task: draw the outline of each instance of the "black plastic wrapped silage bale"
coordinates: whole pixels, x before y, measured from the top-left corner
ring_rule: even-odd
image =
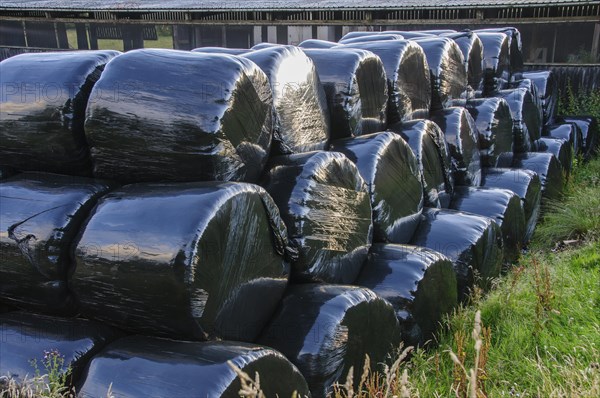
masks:
[[[525,229],[524,242],[530,241],[534,231],[539,217],[541,206],[541,183],[540,178],[536,172],[529,170],[505,168],[483,168],[481,187],[507,189],[517,194],[520,198],[523,206],[525,221]]]
[[[456,186],[450,207],[452,209],[483,216],[491,218],[500,226],[504,245],[504,260],[508,263],[512,263],[518,260],[525,239],[526,231],[526,223],[524,211],[520,197],[515,193],[507,189]]]
[[[419,222],[423,204],[423,192],[420,173],[417,161],[408,144],[398,135],[391,132],[384,132],[363,136],[333,141],[331,150],[341,152],[354,162],[367,185],[371,199],[371,205],[373,213],[374,241],[385,243],[405,243],[409,242]]]
[[[478,186],[481,181],[481,165],[478,141],[478,132],[472,117],[466,109],[462,107],[453,107],[432,113],[432,120],[442,129],[448,147],[451,164],[451,171],[456,185],[473,186]]]
[[[311,49],[323,49],[336,47],[340,46],[339,43],[316,39],[307,39],[298,44],[298,47],[302,48]]]
[[[242,55],[246,53],[253,51],[249,49],[232,48],[220,47],[198,47],[190,51],[195,52],[206,53],[221,54],[238,55]]]
[[[497,167],[504,168],[514,168],[532,170],[538,174],[542,185],[542,197],[546,199],[560,199],[564,185],[564,178],[560,163],[556,157],[550,153],[535,153],[529,152],[527,153],[517,154],[507,153],[500,155],[497,163]]]
[[[0,62],[0,85],[2,89],[2,97],[0,101],[0,164],[23,170],[39,171],[81,176],[91,176],[92,170],[89,151],[84,132],[85,111],[89,101],[94,102],[98,100],[96,95],[90,95],[107,62],[119,54],[119,51],[82,51],[78,52],[38,53],[21,54]]]
[[[515,88],[517,89],[503,90],[499,91],[496,95],[506,100],[510,108],[513,121],[513,151],[517,153],[526,152],[530,150],[532,141],[538,139],[541,135],[541,122],[539,109],[537,108],[535,99],[530,90],[523,88]]]
[[[499,226],[491,218],[445,209],[435,209],[429,208],[423,210],[421,223],[410,244],[431,249],[439,252],[447,257],[453,262],[457,277],[458,298],[462,302],[468,297],[469,291],[475,282],[475,273],[480,279],[479,284],[485,288],[489,286],[491,279],[496,277],[500,274],[503,250],[502,233]]]
[[[555,120],[557,110],[558,94],[557,86],[554,74],[552,71],[531,71],[529,72],[524,72],[521,74],[523,78],[532,80],[531,81],[536,85],[542,106],[544,118],[543,123],[546,124],[553,124]]]
[[[52,313],[72,313],[75,309],[73,299],[67,286],[68,276],[72,269],[70,254],[71,246],[82,224],[99,197],[108,191],[110,186],[103,182],[86,178],[42,173],[26,172],[2,181],[0,187],[0,248],[2,255],[0,266],[0,300],[15,306],[36,311]]]
[[[161,183],[128,185],[109,194],[100,201],[83,228],[75,249],[76,268],[71,278],[71,286],[79,301],[82,314],[132,331],[154,335],[200,339],[216,337],[241,341],[253,341],[274,312],[287,284],[289,267],[284,258],[287,245],[286,230],[275,205],[263,189],[253,184],[206,182],[202,183]]]
[[[299,280],[323,281],[331,283],[352,283],[362,267],[372,240],[372,213],[368,189],[356,166],[343,154],[335,152],[312,152],[273,158],[263,185],[275,201],[285,222],[291,243],[299,250],[298,259],[292,263],[292,276]]]
[[[263,170],[271,143],[273,124],[273,102],[268,78],[256,65],[246,59],[224,54],[197,53],[173,50],[147,49],[130,51],[110,62],[92,92],[93,101],[88,108],[85,129],[91,150],[95,176],[108,176],[122,182],[226,180],[255,181]]]
[[[80,398],[93,398],[106,396],[109,385],[114,396],[119,397],[238,397],[241,386],[239,377],[229,365],[229,361],[254,379],[257,372],[260,376],[260,387],[266,397],[292,397],[295,391],[301,398],[310,395],[306,382],[298,370],[283,355],[272,349],[246,343],[228,342],[190,342],[161,339],[139,336],[131,336],[117,340],[94,357],[87,368],[78,393]]]
[[[0,164],[0,180],[3,180],[12,176],[15,174],[16,174],[16,172],[13,168],[6,166],[1,166]]]
[[[518,29],[514,27],[500,27],[496,28],[491,28],[476,30],[475,32],[478,34],[486,32],[495,32],[502,33],[506,34],[508,40],[509,54],[509,61],[511,73],[512,74],[522,71],[523,67],[522,41],[520,33]]]
[[[412,41],[400,40],[393,41],[362,43],[351,44],[352,47],[370,51],[379,57],[383,63],[388,81],[388,89],[389,99],[387,109],[387,117],[389,125],[415,118],[428,117],[431,103],[431,79],[426,57],[421,47]]]
[[[450,313],[457,304],[457,287],[456,274],[451,261],[443,255],[435,251],[421,247],[407,245],[385,244],[374,244],[370,251],[369,258],[355,284],[371,289],[377,294],[391,303],[396,313],[402,333],[402,340],[405,346],[412,346],[421,345],[433,337],[445,315]]]
[[[13,312],[0,315],[0,328],[2,332],[0,370],[1,376],[9,376],[21,383],[27,375],[28,380],[36,376],[36,370],[31,363],[34,359],[39,372],[43,375],[47,372],[45,365],[51,364],[55,356],[58,362],[63,361],[56,371],[60,374],[67,373],[67,368],[71,368],[71,374],[67,379],[67,386],[77,382],[89,360],[107,344],[121,334],[105,325],[82,319],[53,317],[23,312]]]
[[[582,132],[578,125],[574,123],[567,122],[561,124],[549,125],[544,127],[543,136],[558,139],[562,139],[568,142],[572,147],[573,151],[575,155],[582,153],[584,146],[584,141]]]
[[[537,152],[551,153],[557,158],[567,178],[567,180],[572,170],[574,155],[572,144],[567,140],[560,138],[543,137],[534,142],[534,151]]]
[[[510,67],[509,44],[508,38],[506,34],[498,32],[487,32],[479,31],[476,32],[482,43],[483,47],[483,80],[480,88],[483,92],[485,96],[493,96],[494,92],[505,88],[510,78]]]
[[[386,124],[386,107],[388,99],[386,73],[380,58],[368,51],[344,47],[327,49],[302,49],[314,63],[327,97],[330,112],[331,134],[333,139],[343,138],[382,131]]]
[[[441,36],[450,38],[456,42],[462,52],[467,70],[467,81],[472,90],[479,90],[483,76],[483,44],[475,32],[469,31],[462,31],[464,32],[444,33]]]
[[[313,63],[299,48],[292,46],[278,46],[250,52],[242,56],[257,64],[269,78],[273,95],[273,101],[277,115],[275,124],[273,141],[274,155],[326,149],[330,134],[329,114],[326,96]],[[292,75],[289,70],[295,71]]]
[[[251,46],[251,50],[261,50],[267,48],[278,47],[283,45],[284,44],[279,44],[266,42],[262,42],[257,44],[252,47]]]
[[[509,106],[505,99],[493,97],[489,98],[472,99],[467,101],[466,108],[470,113],[474,120],[479,136],[480,159],[483,167],[494,167],[498,157],[502,152],[513,152],[513,121]]]
[[[540,128],[544,128],[544,119],[543,104],[541,99],[539,93],[537,86],[532,80],[523,78],[525,79],[514,80],[508,84],[509,89],[520,88],[526,89],[531,92],[533,102],[535,106],[539,113]]]
[[[454,41],[446,37],[435,37],[431,38],[423,38],[415,39],[415,42],[422,47],[427,59],[431,77],[432,94],[431,109],[436,110],[446,108],[452,105],[453,100],[459,99],[465,96],[467,88],[467,70],[464,63],[464,58],[460,49]]]
[[[359,37],[342,39],[339,42],[339,44],[350,45],[360,43],[377,41],[404,40],[403,36],[398,34],[388,34],[381,32],[380,34],[374,35],[368,35]]]
[[[353,379],[356,388],[364,367],[365,354],[369,355],[372,368],[381,370],[380,364],[386,361],[388,354],[398,347],[400,340],[400,330],[394,309],[390,303],[379,297],[371,290],[354,286],[314,284],[292,285],[288,290],[276,314],[259,339],[259,343],[277,349],[296,365],[307,381],[313,397],[323,398],[333,390],[332,385],[337,382],[344,383],[351,366],[354,370]]]
[[[451,199],[454,183],[450,170],[451,168],[449,160],[447,144],[446,144],[443,133],[437,124],[428,120],[415,120],[396,126],[392,126],[390,130],[399,134],[405,139],[411,148],[416,158],[423,178],[424,200],[425,207],[448,207]]]
[[[598,147],[600,143],[600,129],[598,125],[598,120],[592,116],[564,116],[560,118],[560,123],[575,123],[581,129],[583,140],[583,153],[584,159],[589,160],[598,151]]]

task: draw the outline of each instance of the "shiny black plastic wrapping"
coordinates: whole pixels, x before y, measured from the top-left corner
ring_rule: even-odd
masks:
[[[518,88],[507,90],[500,90],[497,94],[497,96],[506,100],[509,106],[513,120],[513,151],[517,153],[526,152],[530,150],[532,140],[538,139],[541,135],[541,124],[539,107],[537,108],[535,99],[530,90],[523,88]]]
[[[598,151],[598,147],[600,143],[600,130],[597,119],[592,116],[562,116],[559,121],[562,123],[575,123],[581,129],[583,140],[583,151],[584,159],[590,159]]]
[[[427,37],[433,37],[437,36],[437,33],[428,32],[424,31],[409,31],[393,30],[389,30],[384,32],[380,32],[380,33],[391,34],[398,34],[402,36],[406,39],[415,39]]]
[[[6,166],[1,166],[0,164],[0,180],[3,180],[12,176],[15,174],[16,174],[16,172],[13,168]]]
[[[518,260],[525,237],[526,229],[526,224],[524,212],[520,197],[512,191],[507,189],[490,188],[458,187],[457,185],[450,207],[452,209],[492,218],[501,228],[504,246],[504,260],[510,264]]]
[[[451,107],[446,109],[432,113],[432,120],[442,129],[447,145],[451,163],[451,171],[456,185],[473,186],[479,185],[481,181],[481,165],[478,141],[478,132],[473,119],[469,112],[464,107]]]
[[[263,42],[255,45],[252,47],[251,46],[251,50],[259,50],[267,48],[282,46],[282,44],[271,43],[267,42]]]
[[[515,80],[509,83],[509,89],[520,88],[524,88],[530,91],[532,95],[533,102],[535,106],[539,113],[539,117],[541,128],[545,127],[544,126],[544,116],[542,100],[541,100],[538,89],[532,80],[528,79],[522,79],[518,80]]]
[[[466,108],[474,119],[479,136],[480,160],[483,167],[494,167],[498,157],[502,152],[513,152],[513,121],[509,105],[504,99],[495,97],[489,98],[481,98],[468,100],[466,104]]]
[[[92,170],[89,151],[84,132],[85,111],[92,88],[99,78],[107,62],[120,53],[116,51],[79,51],[77,52],[36,53],[22,54],[9,58],[0,63],[0,84],[2,88],[2,97],[0,101],[0,164],[23,170],[39,171],[82,176],[91,176]],[[93,94],[90,101],[94,102],[96,98]]]
[[[482,90],[485,96],[491,96],[494,92],[505,88],[510,78],[510,68],[509,41],[506,34],[498,32],[488,32],[478,31],[476,32],[482,43],[483,47],[483,78],[482,85],[478,88]]]
[[[302,49],[311,58],[315,65],[326,94],[329,107],[331,124],[331,137],[335,139],[372,133],[383,130],[386,124],[386,107],[388,98],[386,73],[380,58],[368,51],[344,47],[327,49]]]
[[[243,183],[206,182],[202,183],[160,183],[128,185],[109,194],[101,199],[82,230],[75,251],[76,269],[71,278],[71,286],[79,301],[82,315],[99,319],[131,331],[155,335],[201,339],[216,337],[241,341],[253,341],[274,312],[287,284],[289,267],[284,258],[287,245],[286,230],[275,205],[263,189],[255,185]]]
[[[400,344],[400,328],[392,305],[368,289],[354,286],[314,284],[292,285],[286,293],[278,311],[259,339],[259,343],[276,349],[281,352],[300,369],[308,384],[313,397],[324,398],[332,389],[332,384],[336,382],[344,383],[350,368],[353,367],[355,388],[360,380],[364,364],[365,354],[369,355],[372,368],[381,370],[381,363],[385,362],[388,354]]]
[[[426,55],[431,77],[432,96],[431,109],[436,110],[445,108],[451,106],[453,100],[464,97],[467,89],[467,71],[462,53],[458,45],[452,40],[446,37],[416,38],[417,45],[421,46]]]
[[[566,123],[550,125],[544,127],[543,133],[544,137],[548,137],[553,138],[562,139],[569,142],[573,149],[573,152],[577,155],[582,153],[584,148],[584,143],[583,134],[581,130],[576,123],[566,122]]]
[[[250,52],[243,56],[258,65],[268,77],[271,85],[276,113],[273,141],[274,155],[325,149],[327,145],[330,133],[329,114],[326,96],[313,62],[299,48],[292,46],[278,46]]]
[[[70,366],[72,372],[67,381],[69,385],[77,382],[89,360],[108,343],[118,337],[119,333],[105,325],[82,319],[70,318],[61,318],[22,312],[12,312],[0,315],[0,328],[2,332],[0,370],[1,376],[10,376],[18,382],[22,381],[27,376],[28,380],[36,375],[36,370],[30,361],[35,360],[41,374],[45,374],[44,360],[51,360],[53,355],[60,355],[64,361],[58,372],[65,373]]]
[[[497,32],[506,34],[508,39],[509,47],[509,52],[510,66],[511,74],[522,71],[524,61],[522,51],[522,43],[520,31],[514,27],[498,27],[496,28],[490,28],[478,30],[474,31],[477,33],[488,32]]]
[[[49,313],[71,313],[74,309],[74,303],[67,286],[68,275],[72,267],[70,251],[74,239],[97,199],[110,188],[106,183],[86,178],[42,173],[26,172],[4,180],[0,184],[0,250],[2,254],[0,265],[0,300],[22,308]]]
[[[520,197],[524,212],[525,222],[525,229],[524,242],[529,241],[533,234],[540,214],[541,204],[541,182],[537,173],[533,171],[528,170],[505,168],[483,168],[481,187],[507,189],[515,193]]]
[[[404,39],[402,35],[396,34],[388,34],[385,32],[381,32],[380,34],[374,35],[367,35],[359,37],[349,38],[339,40],[339,44],[350,45],[358,43],[378,41],[400,40]]]
[[[371,249],[368,260],[355,284],[372,290],[381,297],[389,301],[393,306],[400,325],[404,346],[412,346],[421,345],[433,337],[445,315],[450,313],[457,304],[457,287],[456,274],[451,261],[443,255],[437,252],[426,248],[408,245],[384,244],[374,244]]]
[[[296,367],[291,364],[283,355],[272,349],[251,344],[234,342],[198,342],[178,341],[140,336],[129,336],[112,343],[93,358],[86,370],[77,395],[82,398],[94,398],[106,396],[109,385],[114,397],[238,397],[241,386],[239,377],[229,365],[228,361],[255,379],[256,373],[260,374],[260,387],[266,397],[292,397],[295,390],[301,398],[310,395],[306,382]]]
[[[355,163],[368,188],[373,212],[374,241],[385,243],[405,243],[409,242],[419,222],[423,204],[423,191],[420,172],[417,161],[410,147],[399,135],[391,132],[383,132],[374,134],[334,141],[331,150],[343,153]]]
[[[232,48],[220,47],[202,47],[191,50],[192,52],[209,53],[221,54],[238,55],[242,55],[253,50],[248,49]]]
[[[500,273],[503,257],[503,249],[502,232],[494,220],[487,217],[446,209],[440,209],[426,208],[422,214],[422,221],[413,238],[411,244],[432,249],[448,257],[453,263],[457,278],[458,299],[463,302],[467,297],[475,281],[474,272],[478,273],[480,280],[480,285],[485,288],[489,287],[491,279],[497,277]]]
[[[558,91],[554,74],[552,71],[531,71],[529,72],[524,72],[521,74],[523,78],[532,80],[531,81],[536,85],[541,103],[544,117],[543,124],[553,124],[557,111]]]
[[[412,41],[400,40],[351,44],[352,47],[370,51],[379,57],[383,63],[387,78],[389,99],[387,109],[388,125],[418,117],[424,117],[428,116],[431,103],[431,79],[426,57],[421,47]]]
[[[411,148],[417,160],[423,180],[424,198],[424,205],[428,207],[448,207],[451,199],[454,183],[450,170],[451,166],[448,154],[448,150],[443,133],[437,124],[428,120],[415,120],[391,127],[390,130],[399,134],[404,138]]]
[[[102,76],[93,89],[85,125],[96,176],[112,178],[122,182],[225,180],[254,182],[263,170],[271,143],[273,124],[273,100],[267,76],[252,61],[225,54],[215,54],[156,49],[129,51],[108,64]]]
[[[298,44],[298,47],[302,48],[311,49],[324,49],[329,48],[336,47],[340,46],[339,43],[316,39],[307,39]]]
[[[460,49],[463,55],[465,64],[467,71],[467,80],[470,87],[475,90],[479,89],[483,78],[483,44],[475,32],[469,31],[462,31],[464,32],[445,33],[440,35],[449,38],[456,42]]]
[[[564,178],[560,163],[554,154],[548,153],[535,153],[529,152],[520,154],[505,153],[499,156],[497,166],[501,168],[514,168],[531,170],[537,173],[540,179],[542,187],[542,197],[548,199],[560,199],[564,185]]]
[[[534,151],[537,152],[551,153],[557,158],[566,176],[568,177],[572,170],[574,155],[573,146],[569,141],[561,138],[543,137],[534,142]]]
[[[296,247],[299,253],[298,258],[292,264],[292,275],[296,280],[323,281],[331,283],[352,283],[360,271],[372,240],[372,213],[368,188],[355,164],[341,153],[317,151],[273,158],[263,184],[278,206],[288,231],[290,243]]]

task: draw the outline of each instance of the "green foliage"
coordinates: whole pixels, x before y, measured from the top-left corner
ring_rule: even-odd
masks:
[[[566,89],[566,93],[559,92],[558,113],[561,115],[591,115],[600,119],[600,89],[591,90],[590,92],[583,91],[578,93],[574,93],[571,83],[569,81]]]

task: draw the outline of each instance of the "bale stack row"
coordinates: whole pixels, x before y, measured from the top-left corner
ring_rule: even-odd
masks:
[[[0,370],[19,378],[28,373],[26,358],[37,357],[50,347],[57,347],[74,370],[71,382],[85,396],[104,395],[110,384],[115,395],[234,395],[241,385],[228,360],[251,375],[258,371],[266,395],[290,396],[292,392],[321,397],[354,368],[357,382],[367,353],[377,368],[399,344],[423,344],[433,336],[438,322],[478,284],[486,288],[504,265],[514,261],[536,226],[541,198],[558,196],[574,153],[592,154],[599,136],[594,119],[571,118],[556,126],[552,76],[544,72],[520,73],[520,34],[513,28],[482,32],[352,32],[337,43],[310,40],[298,46],[261,45],[251,49],[137,50],[122,54],[112,51],[20,55],[0,63],[3,90],[0,127],[1,198],[0,243],[6,260],[0,267],[0,300],[6,307],[0,321],[14,332]],[[62,326],[21,353],[21,344],[51,323]]]

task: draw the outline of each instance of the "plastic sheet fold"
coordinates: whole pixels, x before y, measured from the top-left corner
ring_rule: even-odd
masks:
[[[257,372],[260,376],[260,387],[266,397],[291,397],[295,391],[302,397],[310,395],[306,382],[298,370],[283,355],[272,349],[251,344],[234,342],[190,342],[161,339],[139,336],[130,336],[118,340],[107,347],[93,358],[86,371],[77,395],[83,398],[93,398],[105,396],[109,385],[114,396],[121,397],[237,397],[241,388],[240,379],[228,364],[228,360],[254,379]]]
[[[384,244],[374,244],[364,268],[356,282],[356,285],[368,288],[391,303],[398,319],[402,335],[402,340],[405,347],[420,345],[433,338],[445,315],[451,313],[457,304],[457,289],[456,274],[451,261],[443,255],[437,252],[426,248],[408,245]]]
[[[462,53],[458,45],[452,40],[446,37],[435,37],[431,38],[421,38],[415,39],[416,43],[421,47],[426,55],[431,77],[432,96],[431,107],[432,110],[438,110],[452,106],[452,101],[465,96],[467,85],[467,71]]]
[[[220,47],[198,47],[190,51],[195,52],[206,53],[221,54],[238,55],[242,55],[246,53],[253,51],[249,49],[232,48]]]
[[[509,52],[510,44],[506,34],[499,32],[493,32],[475,31],[483,44],[483,70],[484,75],[482,85],[478,88],[482,90],[485,96],[491,96],[497,91],[505,88],[510,79],[510,57]]]
[[[271,143],[273,124],[273,102],[268,77],[254,64],[248,60],[225,54],[200,53],[158,49],[131,50],[108,64],[101,78],[93,88],[92,95],[95,99],[88,108],[85,128],[94,164],[94,174],[99,177],[109,177],[122,182],[176,181],[255,181],[263,170]]]
[[[541,124],[539,107],[537,108],[535,99],[530,90],[523,88],[515,88],[517,89],[502,90],[497,93],[497,96],[506,100],[509,106],[513,120],[513,151],[517,153],[526,152],[530,150],[532,141],[538,139],[541,135]]]
[[[409,242],[419,222],[423,204],[423,189],[421,183],[421,176],[417,161],[408,144],[398,135],[391,132],[384,132],[334,141],[331,150],[343,153],[355,163],[368,188],[373,212],[374,241],[385,243],[405,243]]]
[[[119,54],[119,51],[76,51],[20,54],[0,62],[0,84],[2,88],[2,97],[0,101],[0,164],[23,170],[38,171],[81,176],[92,176],[92,171],[89,149],[86,140],[84,130],[85,114],[88,100],[92,103],[97,102],[97,95],[91,95],[92,88],[99,78],[107,62]]]
[[[469,31],[464,31],[462,32],[444,33],[440,35],[454,40],[459,47],[463,55],[465,64],[467,71],[467,81],[471,89],[475,90],[479,89],[482,83],[483,75],[483,44],[475,32]]]
[[[0,375],[5,376],[10,376],[18,382],[23,381],[27,375],[28,380],[36,375],[36,370],[31,363],[34,359],[41,375],[47,373],[43,362],[51,360],[53,356],[60,356],[63,360],[63,364],[57,371],[64,374],[70,366],[72,375],[67,379],[67,386],[77,382],[89,360],[107,344],[121,334],[105,325],[87,320],[75,318],[61,318],[22,312],[13,312],[0,315],[0,329],[2,333],[2,359],[0,363]]]
[[[368,51],[344,47],[327,49],[302,49],[314,63],[326,94],[330,112],[331,128],[332,139],[342,138],[381,131],[386,126],[386,107],[388,99],[387,82],[384,66],[378,56]]]
[[[398,34],[392,34],[381,32],[380,34],[374,35],[367,35],[358,37],[342,39],[339,42],[340,44],[349,45],[358,43],[379,41],[402,40],[404,37]]]
[[[569,176],[572,170],[574,155],[573,147],[570,141],[560,138],[543,137],[534,142],[534,148],[535,152],[552,153],[558,160],[567,178]]]
[[[451,164],[451,170],[454,181],[456,185],[473,186],[479,185],[481,181],[481,165],[478,141],[478,132],[472,117],[466,109],[462,107],[452,107],[432,113],[432,119],[442,130],[448,147]]]
[[[325,149],[330,135],[329,111],[326,97],[314,64],[299,48],[292,46],[278,46],[250,52],[242,56],[257,64],[269,78],[273,95],[273,101],[276,113],[273,141],[274,155]]]
[[[336,47],[340,46],[339,43],[316,39],[307,39],[298,44],[298,47],[302,48],[311,49],[324,49],[329,48]]]
[[[598,120],[592,116],[562,116],[559,121],[562,123],[575,123],[580,129],[582,133],[583,143],[583,153],[584,159],[589,160],[594,154],[598,152],[598,148],[600,144],[600,129],[598,125]]]
[[[381,364],[387,360],[387,355],[399,346],[400,338],[400,330],[394,309],[390,303],[379,297],[371,290],[354,286],[314,284],[292,285],[288,290],[277,313],[259,339],[259,343],[277,349],[296,365],[307,381],[313,397],[323,398],[333,390],[332,385],[337,382],[344,383],[351,366],[354,370],[353,379],[356,387],[359,383],[366,353],[370,358],[370,363],[373,369],[381,369]]]
[[[298,251],[298,259],[292,263],[292,275],[296,280],[322,281],[332,283],[352,283],[362,267],[372,240],[372,213],[368,188],[354,163],[341,153],[317,151],[273,158],[263,184],[276,203],[287,228],[290,241]]]
[[[564,178],[560,163],[554,154],[548,153],[537,153],[527,152],[529,153],[515,154],[509,153],[501,154],[498,159],[497,167],[504,168],[515,168],[529,170],[536,172],[540,179],[542,187],[542,197],[546,199],[560,199],[564,185]]]
[[[289,266],[284,257],[289,257],[286,230],[275,205],[263,189],[253,184],[206,182],[202,183],[158,183],[129,185],[114,191],[101,199],[83,229],[75,249],[76,268],[71,280],[71,286],[79,301],[82,314],[123,328],[130,331],[174,338],[178,336],[195,339],[222,338],[240,341],[253,341],[272,315],[287,285]]]
[[[491,279],[497,277],[500,273],[503,257],[503,251],[502,232],[496,222],[490,218],[446,209],[438,209],[426,208],[422,214],[422,221],[413,238],[411,244],[432,249],[448,257],[453,263],[457,278],[458,301],[465,301],[476,279],[478,284],[485,288],[489,287]]]
[[[428,120],[414,120],[397,126],[393,126],[389,129],[399,134],[409,144],[416,158],[423,178],[424,200],[425,207],[443,207],[447,208],[451,199],[454,183],[450,170],[451,166],[448,154],[448,150],[443,133],[437,124]]]
[[[387,117],[388,125],[418,117],[428,117],[431,104],[431,79],[426,57],[421,47],[412,41],[402,40],[390,41],[348,44],[352,47],[370,51],[379,57],[383,63],[387,78],[389,99],[387,107]]]
[[[483,168],[481,187],[507,189],[515,193],[520,197],[524,212],[525,222],[525,229],[524,242],[528,242],[531,238],[535,229],[540,214],[541,204],[541,182],[539,177],[535,171],[528,170],[505,168]]]
[[[467,100],[466,108],[474,119],[479,136],[480,160],[483,167],[494,167],[498,157],[502,152],[513,152],[513,121],[509,105],[504,99],[493,97]]]
[[[108,191],[110,186],[103,182],[85,178],[43,173],[26,172],[1,181],[0,188],[0,249],[2,256],[0,263],[0,300],[18,307],[36,311],[51,313],[72,313],[76,308],[67,285],[68,276],[72,269],[70,254],[71,246],[81,226],[99,197]]]
[[[526,231],[526,226],[524,210],[519,196],[512,191],[507,189],[489,188],[460,187],[456,186],[450,207],[452,209],[479,215],[491,218],[500,226],[504,245],[504,260],[508,263],[512,263],[518,260],[525,237]]]

